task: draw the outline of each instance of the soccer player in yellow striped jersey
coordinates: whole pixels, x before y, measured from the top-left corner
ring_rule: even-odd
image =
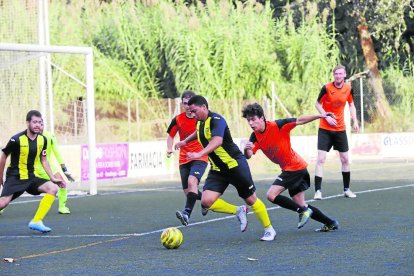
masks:
[[[5,148],[3,148],[0,157],[0,183],[3,187],[0,199],[0,210],[4,209],[11,201],[19,197],[25,192],[35,195],[45,193],[33,218],[28,225],[29,228],[43,233],[50,232],[51,229],[43,224],[43,219],[49,211],[55,199],[58,189],[58,185],[61,187],[66,187],[65,180],[54,177],[51,170],[46,156],[47,142],[46,138],[40,134],[43,121],[40,111],[32,110],[27,113],[26,118],[27,129],[11,137]],[[34,165],[37,160],[41,162],[50,180],[37,177],[34,172]],[[11,156],[10,164],[7,169],[5,181],[3,183],[3,175],[7,157]]]
[[[65,163],[59,149],[58,143],[55,135],[51,133],[44,130],[44,126],[42,122],[41,130],[41,134],[46,138],[48,146],[46,150],[46,155],[53,174],[57,179],[64,179],[60,172],[62,170],[66,177],[69,181],[74,182],[74,179],[66,168]],[[59,206],[58,211],[61,214],[70,214],[70,209],[66,206],[67,198],[67,188],[65,187],[63,188],[59,188],[58,193]],[[35,175],[40,178],[50,179],[40,161],[35,163]]]
[[[231,183],[237,190],[240,197],[250,206],[254,213],[261,223],[265,230],[264,236],[260,240],[267,241],[275,240],[276,232],[272,226],[264,203],[256,196],[255,187],[248,164],[246,159],[232,139],[230,131],[224,118],[219,114],[209,111],[207,100],[201,96],[194,96],[189,100],[188,104],[197,121],[197,130],[185,139],[176,144],[175,147],[177,149],[197,138],[203,148],[200,152],[188,152],[186,156],[190,159],[196,159],[208,155],[211,167],[203,188],[201,203],[203,207],[215,212],[235,214],[240,222],[241,231],[244,232],[247,228],[247,208],[243,205],[238,207],[227,202],[220,197]]]

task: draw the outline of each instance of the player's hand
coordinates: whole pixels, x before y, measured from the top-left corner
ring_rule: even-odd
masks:
[[[190,159],[198,159],[202,157],[202,155],[198,152],[188,152],[187,154],[187,158]]]
[[[358,133],[360,129],[359,125],[357,121],[356,120],[353,124],[353,127],[354,131]]]
[[[174,150],[177,150],[181,147],[186,145],[187,144],[185,140],[184,140],[182,141],[181,141],[175,144],[174,148],[176,149]]]
[[[336,119],[330,116],[327,116],[325,119],[328,123],[330,126],[337,126],[337,122]]]
[[[253,150],[254,146],[255,145],[251,142],[247,142],[245,146],[245,149],[248,150]]]
[[[62,165],[62,170],[67,178],[70,182],[75,182],[75,180],[72,176],[71,174],[67,169],[65,165]]]
[[[173,151],[171,150],[167,150],[167,156],[166,154],[167,158],[170,158],[173,153]]]
[[[66,187],[66,183],[65,180],[56,178],[51,178],[51,181],[56,184],[61,188],[65,188]]]

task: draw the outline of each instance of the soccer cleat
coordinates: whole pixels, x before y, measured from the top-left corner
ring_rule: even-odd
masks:
[[[201,212],[203,216],[206,216],[208,213],[209,209],[208,208],[204,208],[202,205]]]
[[[187,226],[189,223],[189,218],[187,213],[183,211],[184,212],[176,211],[176,216],[181,222],[184,226]]]
[[[305,211],[304,211],[299,214],[299,218],[298,229],[302,228],[308,221],[311,216],[313,212],[310,208],[306,208]]]
[[[247,213],[248,211],[246,206],[244,205],[237,207],[237,209],[236,216],[240,223],[241,232],[242,232],[246,231],[248,223],[247,218]]]
[[[52,229],[44,225],[42,221],[36,222],[31,221],[28,225],[28,226],[30,229],[44,233],[50,232],[51,230]]]
[[[344,197],[349,198],[356,198],[356,194],[355,194],[349,189],[348,189],[344,191]]]
[[[314,200],[321,200],[322,198],[322,194],[320,190],[317,190],[314,195]]]
[[[269,226],[271,227],[265,229],[265,232],[263,236],[260,240],[263,241],[272,241],[274,240],[276,236],[276,232],[272,226]]]
[[[334,231],[339,229],[339,225],[338,221],[334,220],[331,224],[327,225],[328,224],[323,225],[322,227],[315,230],[317,232],[329,232]]]
[[[69,214],[71,213],[69,208],[65,206],[61,207],[59,207],[58,212],[61,214]]]

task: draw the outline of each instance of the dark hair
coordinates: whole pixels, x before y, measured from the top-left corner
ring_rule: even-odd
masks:
[[[259,118],[263,116],[264,118],[264,113],[263,108],[257,103],[253,103],[255,104],[250,104],[244,107],[242,111],[242,116],[243,118],[247,118],[247,116],[258,116]]]
[[[190,90],[186,90],[182,93],[181,100],[183,100],[185,98],[191,98],[195,96],[196,95],[195,92],[194,92]]]
[[[194,105],[199,106],[206,105],[207,109],[210,107],[208,107],[208,103],[207,101],[203,96],[197,95],[193,97],[189,100],[188,105]]]
[[[42,118],[42,116],[40,112],[36,110],[31,110],[27,113],[26,117],[26,121],[29,122],[31,121],[33,116],[39,117]]]

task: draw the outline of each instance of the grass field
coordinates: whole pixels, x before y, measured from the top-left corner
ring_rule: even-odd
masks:
[[[39,197],[23,197],[12,203],[0,217],[0,258],[15,258],[15,263],[0,263],[1,275],[178,275],[196,274],[201,275],[324,275],[414,275],[414,269],[414,200],[414,163],[365,163],[352,165],[352,189],[359,196],[355,199],[342,198],[341,175],[337,168],[326,168],[323,189],[325,200],[313,202],[313,186],[307,193],[308,201],[340,222],[340,228],[337,232],[319,233],[313,231],[321,224],[311,220],[304,228],[297,230],[297,214],[279,208],[264,200],[266,192],[275,175],[255,176],[258,197],[262,198],[269,210],[269,214],[278,234],[274,242],[262,242],[258,239],[264,232],[253,214],[248,214],[249,224],[247,232],[240,233],[238,220],[233,216],[211,213],[202,218],[198,202],[189,226],[181,227],[175,216],[175,210],[183,208],[184,198],[179,181],[163,181],[144,184],[101,188],[98,196],[82,196],[69,198],[68,205],[73,213],[69,215],[58,215],[56,202],[44,222],[54,230],[48,234],[38,234],[28,229],[27,225],[38,205]],[[184,242],[178,250],[167,250],[160,244],[159,239],[162,229],[173,226],[180,227],[184,235]],[[224,195],[224,199],[241,206],[242,200],[237,197],[235,189],[231,186]]]

